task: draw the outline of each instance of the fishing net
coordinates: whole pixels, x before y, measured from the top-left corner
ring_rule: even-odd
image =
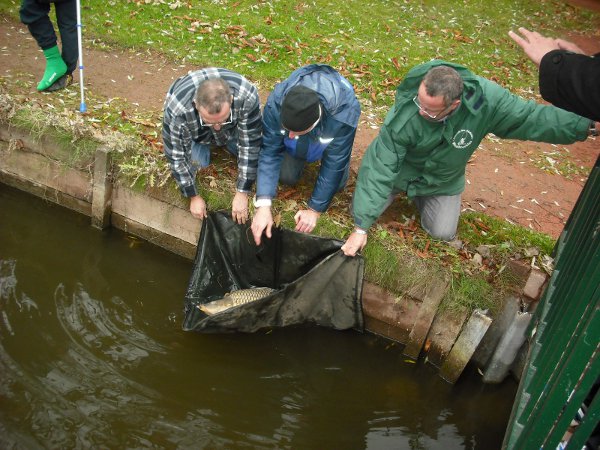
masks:
[[[234,223],[227,211],[210,212],[202,227],[192,272],[185,300],[184,330],[209,333],[230,332],[253,332],[264,328],[311,324],[342,330],[351,328],[362,331],[363,323],[361,300],[364,260],[359,256],[352,258],[344,256],[340,249],[342,242],[274,227],[272,238],[263,237],[260,247],[255,245],[249,224],[241,225]],[[263,298],[209,315],[201,311],[198,306],[221,298],[233,291],[267,286],[276,290]]]

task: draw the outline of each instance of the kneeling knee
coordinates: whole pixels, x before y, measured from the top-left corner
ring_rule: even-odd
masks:
[[[456,233],[456,229],[450,229],[439,227],[434,226],[429,228],[423,227],[428,234],[435,239],[446,241],[451,241],[455,239]]]
[[[287,174],[280,174],[279,182],[282,184],[289,186],[292,186],[297,184],[300,178],[300,176],[295,176]]]

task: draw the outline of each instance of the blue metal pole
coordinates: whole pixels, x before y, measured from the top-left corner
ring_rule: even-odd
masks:
[[[80,112],[82,113],[86,112],[87,108],[84,98],[84,86],[83,67],[82,38],[81,8],[80,0],[76,0],[77,22],[78,45],[79,59],[79,66],[80,96],[81,94]]]

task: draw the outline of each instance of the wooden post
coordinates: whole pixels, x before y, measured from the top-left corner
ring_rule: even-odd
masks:
[[[444,279],[434,279],[424,298],[415,323],[409,336],[409,341],[404,350],[405,355],[414,359],[417,359],[438,309],[439,304],[444,296],[448,286],[448,281]]]
[[[442,366],[440,374],[445,380],[451,383],[455,383],[466,366],[492,322],[492,319],[480,310],[474,310],[471,316]]]
[[[94,166],[92,205],[92,225],[97,228],[104,229],[110,226],[111,203],[112,193],[112,158],[111,151],[104,147],[99,147],[96,152]]]

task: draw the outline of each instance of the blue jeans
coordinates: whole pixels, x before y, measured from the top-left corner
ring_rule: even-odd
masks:
[[[296,158],[287,152],[284,152],[284,156],[280,170],[279,180],[282,184],[289,185],[296,185],[303,173],[307,160]],[[346,185],[349,175],[349,171],[350,165],[348,164],[336,191],[342,190]]]
[[[192,141],[192,164],[198,168],[202,168],[207,167],[210,163],[210,145],[204,144],[199,143],[195,141]],[[237,136],[233,136],[227,143],[226,148],[228,152],[237,157],[238,153],[237,142]]]

